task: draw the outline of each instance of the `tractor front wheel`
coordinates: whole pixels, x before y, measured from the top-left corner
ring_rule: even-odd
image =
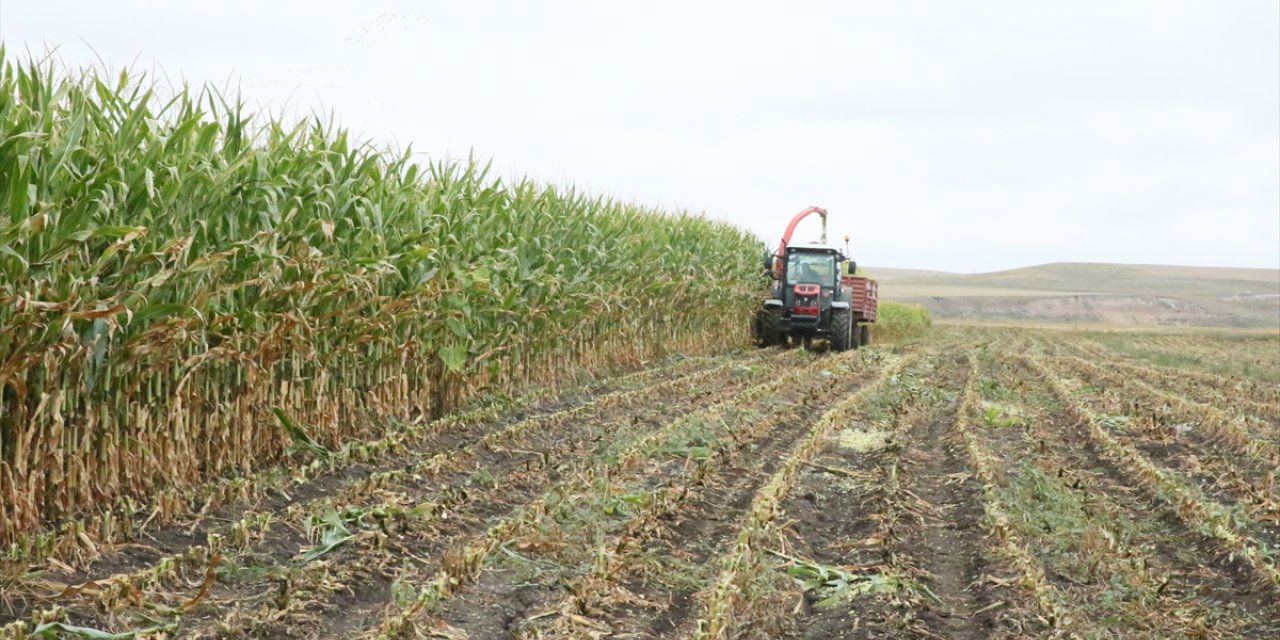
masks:
[[[841,352],[857,347],[857,328],[852,321],[852,317],[848,309],[837,309],[832,312],[831,329],[832,333],[831,344],[834,351]]]
[[[761,347],[769,347],[782,344],[784,337],[781,332],[782,320],[781,309],[765,308],[757,312],[756,323],[757,344]]]

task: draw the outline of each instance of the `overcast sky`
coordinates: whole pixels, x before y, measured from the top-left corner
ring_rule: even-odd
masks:
[[[907,2],[733,2],[597,0],[420,1],[363,0],[359,2],[0,0],[0,36],[12,57],[55,47],[66,64],[162,69],[170,78],[238,87],[251,104],[298,113],[333,110],[341,123],[375,141],[412,147],[430,157],[477,155],[492,159],[502,175],[525,174],[651,205],[697,210],[747,226],[774,244],[792,213],[812,204],[830,209],[832,237],[851,233],[855,257],[865,264],[971,272],[1064,260],[1267,267],[1280,267],[1280,4],[1276,0]],[[814,221],[801,229],[806,239],[817,234]]]

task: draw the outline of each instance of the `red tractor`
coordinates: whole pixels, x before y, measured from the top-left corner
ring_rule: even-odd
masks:
[[[807,349],[814,338],[825,339],[835,351],[841,351],[869,344],[869,324],[876,320],[878,285],[874,280],[856,274],[856,263],[847,256],[847,237],[845,250],[825,244],[827,210],[810,206],[794,216],[787,227],[777,251],[765,256],[764,267],[773,281],[772,291],[754,317],[753,332],[757,344],[762,347],[803,344]],[[791,237],[798,223],[807,216],[817,213],[822,221],[822,244],[790,246]]]

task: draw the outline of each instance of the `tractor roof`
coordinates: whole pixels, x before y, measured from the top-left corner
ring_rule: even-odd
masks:
[[[843,249],[839,247],[832,245],[816,243],[811,243],[807,244],[787,246],[787,252],[815,252],[843,254]]]

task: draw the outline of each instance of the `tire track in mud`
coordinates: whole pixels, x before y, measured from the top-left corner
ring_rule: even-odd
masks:
[[[447,468],[461,445],[500,440],[504,433],[551,425],[649,403],[668,388],[696,380],[714,377],[739,361],[749,364],[759,357],[776,357],[781,354],[751,355],[738,359],[708,359],[687,370],[644,372],[623,377],[624,382],[642,382],[639,387],[605,385],[597,395],[582,394],[580,389],[496,420],[467,420],[460,423],[446,422],[427,437],[420,448],[409,451],[395,451],[372,464],[359,463],[336,474],[323,477],[269,502],[271,520],[261,536],[237,548],[206,549],[206,555],[222,561],[207,599],[184,619],[184,623],[197,619],[217,601],[230,611],[262,599],[264,590],[277,592],[282,601],[292,596],[293,583],[316,577],[310,566],[298,572],[292,557],[310,545],[307,524],[309,511],[394,487],[400,482],[417,483],[415,469],[423,465]],[[135,591],[129,598],[110,602],[110,613],[95,612],[94,602],[102,600],[99,591],[86,589],[83,594],[90,599],[82,604],[78,593],[57,603],[67,608],[66,617],[70,622],[128,629],[129,614],[156,605],[162,607],[180,604],[196,593],[207,571],[202,565],[185,575],[169,576],[162,587]],[[180,550],[193,539],[179,530],[160,540]],[[227,611],[218,611],[206,626],[222,617]]]
[[[1096,557],[1094,563],[1080,576],[1046,558],[1046,573],[1063,593],[1076,600],[1081,611],[1089,614],[1076,622],[1089,624],[1108,618],[1111,629],[1125,629],[1129,637],[1163,638],[1172,633],[1228,634],[1237,637],[1268,637],[1280,632],[1280,592],[1264,584],[1244,561],[1232,558],[1216,541],[1191,528],[1167,504],[1135,486],[1131,475],[1111,462],[1078,421],[1072,420],[1046,387],[1045,380],[1010,354],[1005,355],[1017,380],[1027,385],[1020,395],[1040,398],[1031,404],[1045,409],[1026,411],[1030,424],[1019,442],[992,437],[989,429],[984,439],[1003,459],[1020,460],[1040,471],[1049,482],[1069,496],[1073,509],[1090,523],[1083,530],[1062,532],[1067,548]],[[1130,607],[1151,607],[1150,613],[1136,616],[1125,608],[1126,598],[1140,598]],[[1037,526],[1050,526],[1047,519]]]
[[[898,556],[910,575],[918,576],[939,602],[924,598],[920,600],[923,610],[910,632],[926,636],[982,639],[991,637],[997,623],[998,601],[994,589],[981,583],[989,570],[984,538],[981,490],[972,474],[968,472],[964,449],[953,431],[957,416],[958,400],[926,421],[924,432],[913,429],[907,433],[907,449],[904,455],[904,474],[908,479],[905,493],[919,501],[919,517],[906,520],[900,539]],[[956,361],[938,389],[963,389],[966,380]]]
[[[922,353],[913,353],[890,364],[872,382],[836,401],[814,421],[805,434],[791,445],[777,470],[756,491],[746,512],[741,518],[732,544],[719,555],[715,563],[720,568],[713,587],[702,598],[701,612],[690,635],[699,640],[720,640],[749,632],[776,637],[780,598],[789,593],[790,582],[774,569],[770,556],[779,553],[773,550],[783,544],[782,502],[791,492],[802,473],[825,450],[840,428],[849,425],[853,418],[864,413],[866,405],[892,385],[896,385],[905,371],[922,359]]]
[[[868,593],[841,598],[827,589],[805,592],[799,615],[785,635],[790,639],[929,637],[960,638],[989,638],[996,632],[1002,589],[984,583],[983,578],[993,570],[983,527],[982,492],[968,469],[963,446],[955,438],[958,398],[948,396],[965,386],[962,363],[948,357],[934,363],[940,366],[922,376],[918,406],[895,408],[892,428],[879,438],[849,438],[843,446],[838,441],[823,454],[821,467],[807,477],[785,503],[787,515],[796,521],[788,529],[796,555],[823,565],[846,568],[856,575],[886,577],[886,588],[870,588]]]

